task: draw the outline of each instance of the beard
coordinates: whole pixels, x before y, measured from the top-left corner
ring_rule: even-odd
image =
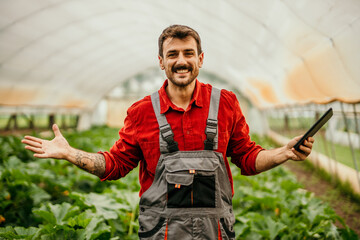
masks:
[[[169,72],[167,71],[166,71],[168,79],[176,86],[179,87],[185,87],[189,85],[195,80],[199,73],[199,68],[195,67],[193,67],[190,65],[176,65],[172,67]],[[187,76],[183,78],[181,77],[176,77],[176,71],[178,71],[179,70],[188,70],[190,74],[190,76]]]

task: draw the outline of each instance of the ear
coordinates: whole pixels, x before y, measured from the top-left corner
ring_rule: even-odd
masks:
[[[159,61],[159,65],[161,69],[162,70],[166,69],[165,68],[163,64],[163,58],[159,55],[158,57]]]
[[[201,68],[203,64],[204,56],[204,52],[202,52],[199,56],[199,68]]]

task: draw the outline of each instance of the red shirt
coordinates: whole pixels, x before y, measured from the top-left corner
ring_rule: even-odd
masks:
[[[141,189],[140,196],[150,187],[153,181],[158,160],[160,156],[159,139],[159,128],[155,114],[152,105],[150,95],[135,103],[128,109],[127,116],[124,122],[124,126],[119,132],[120,138],[115,143],[109,152],[101,152],[104,156],[106,160],[106,170],[101,180],[113,180],[123,177],[140,163],[139,177]],[[255,160],[258,153],[262,148],[250,139],[249,132],[249,128],[241,111],[238,101],[234,93],[226,90],[222,90],[220,100],[218,118],[218,148],[216,151],[222,153],[232,188],[233,184],[232,175],[227,157],[231,157],[231,161],[240,168],[243,175],[252,175],[256,174],[255,165]],[[196,79],[196,86],[190,104],[186,110],[179,108],[172,103],[164,90],[168,84],[167,79],[160,90],[159,89],[161,113],[165,113],[167,120],[171,127],[174,134],[174,139],[177,143],[180,151],[204,150],[204,147],[206,122],[208,115],[212,85],[200,83]]]

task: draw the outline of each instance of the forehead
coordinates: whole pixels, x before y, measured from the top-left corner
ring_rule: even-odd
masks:
[[[169,51],[179,51],[187,49],[187,50],[192,49],[196,51],[197,51],[197,45],[196,41],[193,37],[189,36],[187,37],[182,39],[176,38],[169,38],[164,41],[163,46],[163,52],[165,53]]]

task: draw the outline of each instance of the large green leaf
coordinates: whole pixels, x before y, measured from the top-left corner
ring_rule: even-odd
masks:
[[[54,225],[61,225],[65,223],[68,218],[74,216],[79,213],[79,207],[77,206],[73,206],[70,204],[65,202],[61,204],[56,204],[54,205],[50,203],[46,205],[41,206],[38,210],[34,210],[33,212],[44,220],[45,225],[47,223]]]
[[[120,210],[124,210],[131,211],[131,207],[130,206],[125,204],[121,204],[117,202],[108,194],[100,194],[92,193],[88,194],[72,193],[71,196],[73,198],[89,207],[93,207],[96,209],[96,213],[106,219],[114,219],[118,218],[118,215]]]
[[[0,228],[0,239],[35,239],[37,238],[37,234],[41,231],[40,230],[39,228],[31,227],[27,228],[21,227],[11,227],[9,226],[5,228]]]
[[[89,209],[73,217],[68,219],[67,224],[72,227],[79,227],[86,228],[89,223],[90,223],[91,219],[96,218],[94,217],[98,216]]]
[[[92,218],[90,222],[83,231],[78,231],[77,239],[82,240],[87,240],[98,239],[98,237],[104,234],[109,238],[111,230],[109,226],[104,223],[104,219],[96,217],[94,218]]]
[[[49,194],[41,188],[34,184],[31,184],[29,192],[29,194],[33,200],[35,206],[47,200],[51,199],[51,198],[50,194]]]

